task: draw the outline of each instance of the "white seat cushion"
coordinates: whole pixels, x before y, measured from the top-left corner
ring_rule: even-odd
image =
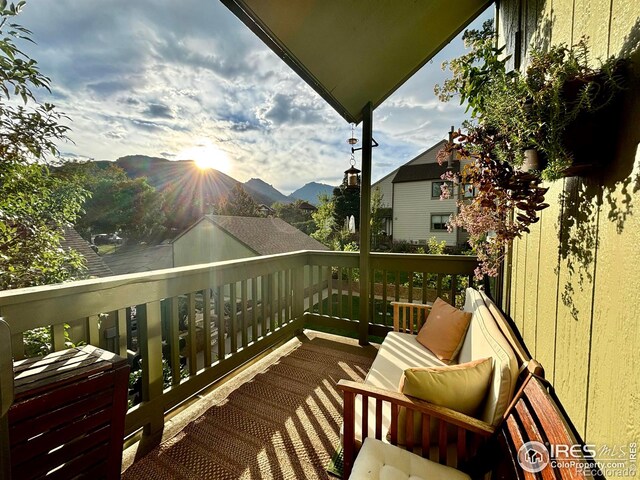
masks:
[[[438,464],[395,446],[367,437],[354,463],[350,479],[359,480],[470,480],[469,476],[450,467]]]
[[[417,342],[416,335],[398,332],[389,332],[383,342],[365,379],[364,383],[387,390],[397,392],[399,388],[399,382],[407,368],[420,367],[440,366],[447,365],[426,348]],[[356,434],[356,440],[359,444],[362,438],[360,425],[362,425],[362,403],[361,396],[357,394],[355,402]],[[383,406],[382,423],[382,438],[386,438],[387,433],[391,423],[391,413],[390,404],[385,402]],[[375,399],[369,399],[368,437],[375,437]]]

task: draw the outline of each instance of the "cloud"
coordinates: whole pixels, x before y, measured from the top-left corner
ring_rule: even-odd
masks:
[[[171,108],[164,104],[157,103],[153,103],[148,105],[146,109],[143,111],[143,115],[150,118],[163,118],[170,119],[175,118]]]
[[[64,145],[64,151],[82,158],[115,159],[120,156],[138,153],[169,158],[207,138],[231,158],[233,177],[243,180],[257,176],[287,193],[310,181],[338,184],[349,163],[349,148],[345,141],[351,130],[344,120],[268,48],[219,1],[185,0],[177,5],[161,0],[113,0],[106,4],[99,0],[59,0],[47,3],[45,8],[29,2],[16,21],[33,31],[35,45],[21,43],[20,47],[38,61],[41,71],[52,78],[52,96],[40,91],[41,100],[52,100],[72,119],[70,137],[76,143]],[[461,107],[436,101],[432,86],[447,77],[438,65],[446,58],[460,54],[459,38],[392,95],[374,114],[374,136],[381,144],[373,153],[373,178],[382,176],[443,138],[451,125],[459,125],[465,116]],[[360,153],[355,156],[360,166]]]

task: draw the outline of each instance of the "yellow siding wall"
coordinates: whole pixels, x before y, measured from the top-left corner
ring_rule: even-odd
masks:
[[[174,242],[174,266],[176,267],[251,257],[258,255],[208,220],[204,219]]]
[[[567,178],[551,184],[547,198],[552,206],[542,212],[541,221],[531,233],[514,244],[512,255],[512,277],[509,301],[505,306],[519,329],[532,355],[542,363],[573,423],[585,442],[611,446],[640,441],[640,66],[640,55],[637,51],[631,56],[636,65],[629,88],[625,94],[622,127],[617,139],[602,139],[611,143],[610,158],[603,159],[607,166],[603,173],[585,178]],[[524,41],[520,52],[524,63],[532,45],[543,46],[562,42],[574,43],[586,34],[594,56],[606,57],[630,52],[640,39],[640,0],[522,0],[501,2],[498,17],[500,44],[507,44],[511,54],[516,46],[512,35],[520,28]]]

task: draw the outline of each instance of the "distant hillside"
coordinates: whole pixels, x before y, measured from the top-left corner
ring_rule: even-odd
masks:
[[[259,202],[269,205],[276,202],[287,203],[291,203],[293,200],[282,193],[275,188],[273,186],[258,178],[253,178],[243,184],[245,189],[254,191],[269,198],[270,202]]]
[[[212,169],[202,170],[195,166],[194,161],[172,161],[162,158],[139,155],[129,155],[117,159],[115,163],[127,173],[131,178],[147,177],[150,184],[162,191],[172,190],[191,191],[201,190],[204,202],[213,204],[217,203],[230,192],[235,185],[241,183],[229,176],[219,171]],[[262,194],[249,186],[242,185],[257,203],[272,204],[270,196]],[[110,162],[95,162],[99,164],[106,164]]]
[[[289,195],[290,201],[297,199],[304,200],[314,205],[318,205],[318,194],[325,193],[331,196],[335,187],[330,185],[314,182],[310,182],[293,192]]]

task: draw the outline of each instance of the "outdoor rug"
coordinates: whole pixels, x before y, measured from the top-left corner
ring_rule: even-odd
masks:
[[[331,478],[326,470],[340,446],[339,434],[342,421],[342,397],[335,384],[341,379],[362,380],[372,363],[371,351],[357,346],[317,337],[304,341],[295,349],[231,392],[225,400],[210,408],[170,439],[130,466],[123,474],[123,480],[148,479],[322,479]]]

